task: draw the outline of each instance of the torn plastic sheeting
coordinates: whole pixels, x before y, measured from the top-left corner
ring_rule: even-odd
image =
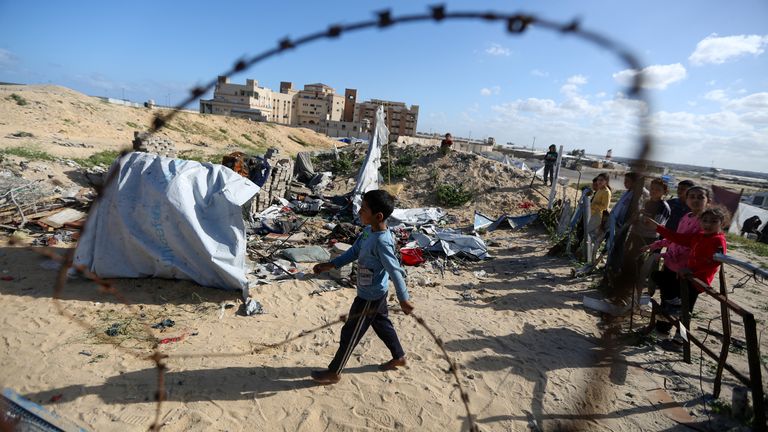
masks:
[[[245,229],[240,206],[258,192],[259,187],[249,180],[221,165],[161,157],[156,155],[134,152],[119,159],[110,169],[116,177],[104,191],[103,198],[93,205],[85,229],[76,249],[74,264],[83,266],[102,278],[132,278],[151,277],[192,280],[202,285],[226,289],[246,290],[248,285],[245,273]]]
[[[313,165],[311,161],[311,152],[299,152],[296,157],[296,162],[294,166],[294,175],[299,181],[304,182],[308,181],[314,177],[315,173]]]
[[[395,209],[388,219],[388,224],[391,226],[402,224],[409,226],[419,226],[437,222],[442,219],[445,215],[444,211],[440,208],[431,207],[428,208]]]
[[[476,211],[475,210],[474,223],[474,230],[485,229],[490,232],[508,225],[512,229],[520,228],[533,222],[538,218],[538,213],[533,213],[520,216],[509,216],[505,214],[494,221],[494,220]]]
[[[292,262],[300,263],[309,262],[326,262],[330,260],[330,253],[322,247],[318,246],[308,246],[310,247],[292,248],[285,249],[280,253]]]
[[[353,214],[356,220],[362,203],[362,195],[367,191],[378,189],[379,181],[379,169],[381,165],[381,150],[383,145],[389,142],[389,129],[386,127],[383,106],[379,105],[376,112],[375,129],[371,142],[369,146],[364,164],[361,167],[356,179],[356,184],[352,194]]]
[[[432,252],[441,252],[449,257],[459,254],[482,260],[490,257],[487,252],[487,247],[481,238],[477,236],[466,235],[450,230],[440,230],[435,233],[436,240],[423,233],[413,231],[412,236],[422,249]]]

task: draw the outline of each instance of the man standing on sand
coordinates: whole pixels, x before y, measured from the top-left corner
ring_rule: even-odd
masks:
[[[547,178],[549,178],[550,184],[551,186],[554,182],[554,167],[558,157],[558,154],[556,150],[556,146],[553,144],[549,146],[548,151],[545,155],[544,160],[544,172],[543,176],[544,184],[547,185]]]
[[[452,141],[452,137],[450,133],[446,133],[444,138],[441,143],[440,147],[440,151],[443,156],[447,155],[451,149],[453,143]]]

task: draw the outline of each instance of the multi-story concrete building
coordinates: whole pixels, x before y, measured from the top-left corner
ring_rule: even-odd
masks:
[[[291,124],[293,120],[293,97],[288,94],[278,93],[264,87],[259,87],[256,80],[248,79],[244,85],[230,83],[228,77],[220,76],[216,85],[213,99],[200,101],[200,112],[248,118],[259,121],[266,121],[284,124]]]
[[[401,136],[414,136],[416,131],[419,107],[413,104],[410,108],[404,103],[374,99],[361,103],[357,103],[357,89],[346,89],[343,96],[336,93],[334,89],[322,83],[308,84],[301,90],[294,89],[292,82],[281,82],[279,93],[264,87],[259,87],[257,81],[248,78],[245,85],[231,84],[226,76],[218,79],[213,99],[200,101],[200,112],[250,118],[259,121],[265,121],[297,126],[306,127],[331,136],[367,138],[374,123],[376,110],[380,104],[384,106],[387,126],[390,131],[390,140],[396,140]]]
[[[343,116],[344,104],[344,97],[335,93],[334,89],[322,83],[305,85],[303,90],[298,91],[294,96],[295,104],[295,120],[294,124],[301,126],[316,125],[326,121],[341,121]]]
[[[371,100],[357,104],[357,114],[355,120],[360,122],[366,120],[373,124],[377,107],[383,104],[386,117],[386,124],[390,132],[390,140],[396,140],[401,136],[415,136],[419,109],[418,105],[412,105],[409,109],[406,104],[402,102],[397,102],[374,99]]]

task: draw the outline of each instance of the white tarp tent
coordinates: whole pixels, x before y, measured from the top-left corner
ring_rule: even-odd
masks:
[[[761,224],[758,230],[762,229],[768,221],[768,210],[747,204],[743,203],[739,203],[736,214],[733,216],[731,226],[730,224],[729,232],[739,234],[741,233],[741,229],[745,221],[749,218],[756,215],[760,218]]]
[[[358,174],[355,187],[352,198],[353,210],[354,217],[356,218],[362,203],[362,195],[366,192],[379,188],[379,169],[381,165],[381,155],[382,145],[389,143],[389,131],[386,126],[383,106],[379,105],[376,112],[376,117],[375,130],[369,146],[365,161]]]
[[[167,158],[145,153],[129,153],[111,166],[109,175],[116,175],[98,202],[93,205],[84,232],[78,243],[74,261],[103,278],[129,278],[152,277],[193,280],[201,285],[225,289],[246,290],[249,285],[245,276],[245,234],[241,206],[259,191],[259,186],[222,165]]]

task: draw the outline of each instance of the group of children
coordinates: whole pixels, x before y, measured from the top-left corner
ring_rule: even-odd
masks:
[[[609,212],[611,193],[608,174],[602,173],[593,180],[590,222],[587,229],[588,238],[596,250],[604,236],[608,236],[608,249],[619,247],[619,252],[634,246],[645,254],[638,259],[639,277],[641,282],[648,278],[648,291],[651,296],[659,289],[663,309],[668,315],[679,316],[682,304],[682,287],[687,285],[689,313],[692,309],[698,296],[704,290],[697,284],[690,284],[689,275],[711,285],[721,264],[713,259],[714,253],[727,253],[726,239],[722,229],[730,224],[730,214],[724,207],[713,204],[710,190],[687,179],[677,184],[677,198],[663,200],[669,189],[661,178],[651,179],[648,190],[643,188],[643,195],[639,201],[638,216],[634,220],[629,219],[632,196],[636,182],[642,180],[637,174],[630,172],[625,175],[624,185],[627,190]],[[672,326],[669,322],[659,320],[655,329],[663,336],[668,336]],[[679,350],[683,342],[679,333],[672,340],[671,348]],[[611,267],[611,256],[621,256],[622,253],[610,253],[607,267]],[[613,265],[620,263],[621,259],[614,259]],[[665,253],[653,254],[665,248]],[[617,245],[624,237],[626,242]],[[663,263],[659,269],[659,257]]]

